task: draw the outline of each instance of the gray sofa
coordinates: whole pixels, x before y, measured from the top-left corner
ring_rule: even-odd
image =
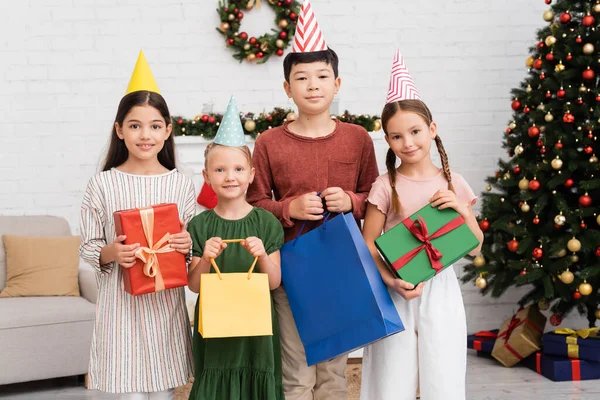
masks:
[[[90,266],[82,263],[79,272],[79,285],[81,297],[32,297],[0,298],[0,385],[12,383],[75,375],[87,374],[91,339],[95,316],[95,306],[97,291],[95,272]],[[28,236],[72,236],[68,222],[63,218],[48,216],[0,216],[0,237],[5,234]],[[0,239],[0,291],[5,287],[6,273],[6,261],[3,243]]]

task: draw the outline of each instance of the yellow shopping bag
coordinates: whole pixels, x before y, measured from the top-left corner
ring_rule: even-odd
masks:
[[[199,333],[205,338],[214,338],[260,336],[272,335],[272,321],[270,291],[267,273],[252,273],[258,259],[256,257],[247,273],[221,273],[215,261],[210,260],[217,274],[202,274],[200,281],[198,328]],[[242,239],[224,240],[229,243],[242,241]]]

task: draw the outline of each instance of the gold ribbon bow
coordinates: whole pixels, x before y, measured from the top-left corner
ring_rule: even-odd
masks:
[[[165,289],[164,281],[160,269],[158,254],[166,253],[175,251],[169,244],[170,233],[168,232],[155,244],[153,244],[154,216],[154,209],[150,207],[146,208],[140,209],[140,216],[148,247],[141,247],[136,251],[135,256],[144,262],[143,274],[148,277],[155,278],[155,288],[157,292]]]
[[[567,328],[559,328],[554,331],[554,333],[562,335],[569,335],[565,338],[568,346],[568,357],[579,359],[579,347],[577,343],[578,336],[586,340],[589,337],[596,337],[599,328],[592,328],[576,330],[571,329]]]

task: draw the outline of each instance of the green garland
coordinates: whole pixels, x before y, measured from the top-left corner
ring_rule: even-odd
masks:
[[[241,62],[245,59],[250,62],[256,61],[260,64],[266,62],[273,53],[281,57],[284,53],[284,49],[288,47],[295,30],[300,7],[299,2],[294,0],[268,0],[268,4],[274,10],[276,15],[275,22],[278,29],[272,29],[273,33],[266,33],[258,37],[249,37],[246,32],[239,32],[244,14],[241,10],[251,10],[255,5],[255,0],[230,0],[220,2],[217,11],[220,17],[221,23],[217,30],[226,37],[226,45],[234,50],[233,57]]]
[[[214,139],[223,116],[223,114],[214,113],[198,115],[192,119],[188,119],[178,116],[172,116],[173,132],[175,136],[199,136],[208,139]],[[295,120],[296,114],[290,109],[277,108],[268,113],[264,112],[259,114],[249,113],[241,115],[242,123],[245,134],[255,138],[261,133],[268,129],[283,125],[288,120]],[[378,131],[381,127],[379,116],[366,114],[356,115],[351,114],[346,110],[342,115],[334,117],[341,121],[362,126],[369,132]]]

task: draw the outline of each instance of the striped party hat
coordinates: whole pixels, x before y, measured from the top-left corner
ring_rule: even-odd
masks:
[[[327,50],[327,46],[322,34],[311,4],[309,0],[305,0],[301,8],[293,40],[292,51],[296,53],[322,51]]]
[[[388,93],[387,96],[386,104],[397,101],[404,100],[420,100],[420,96],[418,92],[411,76],[407,69],[399,49],[396,50],[392,68]]]

